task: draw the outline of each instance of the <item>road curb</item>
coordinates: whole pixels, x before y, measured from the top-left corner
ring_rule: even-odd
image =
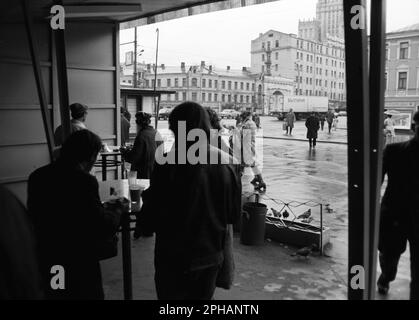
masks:
[[[293,138],[275,137],[267,136],[261,136],[265,139],[283,140],[298,141],[304,142],[308,142],[308,140],[307,139]],[[347,142],[335,141],[318,140],[315,142],[319,143],[336,144],[343,145],[347,145]]]

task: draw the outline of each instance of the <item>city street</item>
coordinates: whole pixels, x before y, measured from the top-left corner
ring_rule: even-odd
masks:
[[[260,200],[270,208],[281,209],[275,201],[312,201],[330,205],[332,212],[323,214],[324,224],[330,231],[330,244],[326,245],[324,257],[314,253],[309,259],[301,259],[290,256],[297,248],[266,239],[264,246],[245,246],[240,243],[240,234],[235,234],[234,244],[236,268],[235,282],[231,290],[218,289],[214,297],[219,300],[228,299],[242,300],[252,299],[346,299],[347,263],[347,250],[348,246],[347,233],[348,220],[347,179],[347,162],[346,129],[333,130],[330,135],[325,131],[319,133],[319,142],[316,149],[310,150],[305,137],[304,121],[297,121],[292,137],[286,136],[282,130],[282,122],[272,117],[261,117],[262,129],[258,131],[258,145],[263,147],[263,177],[267,185],[267,192]],[[155,299],[153,261],[154,238],[142,238],[133,242],[133,261],[134,299]],[[122,298],[122,290],[120,263],[119,258],[104,262],[104,279],[106,292],[110,298]],[[388,299],[404,299],[408,298],[410,276],[408,254],[402,257],[397,279],[391,287]],[[168,140],[168,146],[172,140],[167,127],[167,121],[160,121],[158,128]],[[320,221],[319,210],[313,210],[314,221],[310,224],[319,226]],[[226,124],[234,123],[234,120],[224,120]],[[242,185],[244,190],[249,190],[251,186]]]

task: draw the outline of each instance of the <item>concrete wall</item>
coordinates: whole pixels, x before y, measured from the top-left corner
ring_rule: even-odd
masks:
[[[0,37],[2,41],[0,48],[0,182],[5,185],[17,194],[26,203],[26,184],[29,174],[37,168],[49,163],[49,157],[36,87],[24,25],[16,24],[12,25],[0,25]],[[118,144],[120,121],[116,103],[119,99],[119,75],[116,71],[116,66],[119,65],[116,42],[118,38],[118,31],[114,24],[102,23],[66,23],[66,38],[69,92],[70,102],[82,102],[90,106],[87,125],[90,129],[100,135],[104,141],[110,145]],[[45,90],[54,130],[60,123],[59,106],[54,48],[51,30],[48,24],[36,26],[35,31],[44,80]]]

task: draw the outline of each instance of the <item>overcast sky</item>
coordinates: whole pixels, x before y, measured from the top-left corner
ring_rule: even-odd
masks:
[[[314,18],[316,14],[316,6],[317,0],[282,0],[264,4],[203,14],[140,27],[138,29],[138,50],[145,49],[139,58],[139,62],[154,63],[155,59],[156,39],[156,27],[160,31],[158,64],[179,65],[183,60],[187,65],[194,64],[199,64],[201,60],[224,69],[228,65],[235,69],[239,69],[243,66],[250,66],[250,45],[252,40],[258,37],[259,33],[263,33],[271,29],[287,33],[298,33],[298,20]],[[387,0],[388,5],[387,14],[387,32],[413,24],[419,23],[419,0]],[[121,44],[134,40],[134,29],[121,30],[120,39]],[[133,44],[121,46],[120,55],[121,62],[125,62],[125,52],[133,50]]]

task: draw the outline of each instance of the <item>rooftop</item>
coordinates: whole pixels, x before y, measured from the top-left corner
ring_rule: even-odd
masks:
[[[410,25],[396,30],[389,32],[392,33],[399,33],[404,32],[419,31],[419,23],[415,23],[417,24]]]

